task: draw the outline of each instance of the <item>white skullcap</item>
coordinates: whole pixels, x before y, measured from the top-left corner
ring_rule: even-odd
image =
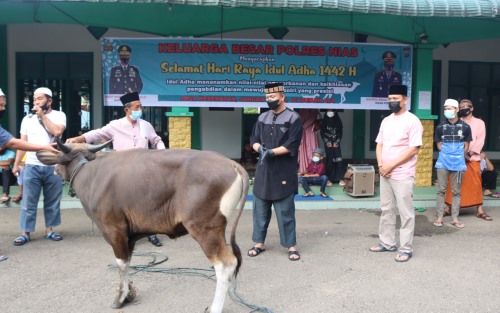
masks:
[[[41,87],[37,89],[34,92],[34,94],[42,93],[52,98],[52,91],[48,88],[45,87]]]
[[[451,106],[457,108],[459,107],[459,104],[457,100],[453,99],[447,99],[444,104],[444,107],[449,106]]]
[[[1,88],[0,89],[0,97],[6,97],[6,96],[3,92]]]

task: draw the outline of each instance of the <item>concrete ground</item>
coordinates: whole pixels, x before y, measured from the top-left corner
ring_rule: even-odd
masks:
[[[269,312],[474,312],[500,312],[500,254],[498,247],[500,213],[497,207],[485,207],[494,220],[491,223],[475,217],[474,210],[463,210],[461,219],[467,227],[460,230],[450,225],[449,218],[445,218],[445,225],[439,228],[432,225],[434,211],[429,208],[424,212],[417,212],[413,258],[407,263],[394,262],[395,253],[373,253],[368,251],[369,247],[378,243],[377,233],[380,210],[373,209],[297,210],[298,247],[303,257],[298,263],[288,261],[285,249],[279,246],[279,238],[274,215],[268,234],[267,251],[255,258],[246,257],[246,252],[252,245],[251,237],[252,225],[251,210],[245,210],[238,226],[237,240],[244,254],[242,268],[238,277],[236,291],[247,303],[264,308]],[[32,234],[32,241],[21,247],[12,246],[12,241],[19,233],[19,207],[0,207],[0,254],[8,254],[9,260],[0,263],[0,312],[49,312],[54,313],[83,312],[202,312],[211,302],[216,284],[211,280],[200,276],[180,275],[176,268],[200,269],[195,273],[210,273],[210,265],[195,241],[187,235],[174,241],[160,235],[164,247],[154,247],[144,239],[136,245],[136,252],[157,252],[168,256],[168,261],[158,266],[162,271],[158,272],[142,271],[131,276],[139,292],[139,301],[117,310],[110,309],[118,279],[117,270],[107,265],[115,265],[115,259],[111,249],[81,209],[62,209],[63,224],[56,229],[66,237],[63,241],[55,242],[43,239],[43,214],[39,212],[36,232]],[[223,312],[252,312],[252,310],[227,297]],[[144,265],[153,260],[150,256],[135,256],[132,265]]]

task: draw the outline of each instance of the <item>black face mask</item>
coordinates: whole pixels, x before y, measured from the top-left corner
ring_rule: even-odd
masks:
[[[267,102],[269,109],[273,110],[277,108],[279,105],[279,100],[274,100],[276,101],[267,101]]]
[[[42,111],[42,112],[46,112],[48,109],[49,108],[48,104],[46,104],[40,107]]]
[[[120,58],[121,62],[126,65],[129,63],[129,58]]]
[[[471,110],[470,112],[470,108],[465,108],[460,110],[459,109],[458,116],[460,117],[464,117],[470,114]]]
[[[1,110],[0,113],[0,118],[2,118],[6,110]]]
[[[388,103],[390,112],[397,113],[401,110],[400,101],[391,101],[389,102]]]

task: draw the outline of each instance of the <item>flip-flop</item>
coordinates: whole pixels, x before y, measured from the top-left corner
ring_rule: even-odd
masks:
[[[63,240],[63,239],[62,235],[56,232],[52,231],[48,233],[45,237],[45,239],[49,239],[54,241],[58,241]]]
[[[461,229],[465,227],[465,225],[463,223],[459,222],[450,222],[451,225],[457,228]]]
[[[267,250],[265,249],[264,249],[257,247],[253,246],[255,247],[252,247],[252,248],[248,250],[247,255],[251,257],[255,257],[262,253],[263,252]],[[249,253],[252,251],[256,252],[254,253],[256,254]]]
[[[14,240],[13,244],[16,246],[21,246],[25,244],[30,241],[30,237],[23,235],[21,235]]]
[[[8,257],[4,255],[0,255],[0,262],[6,261],[8,258]]]
[[[21,201],[22,200],[22,196],[17,196],[13,198],[12,197],[11,201],[16,203]]]
[[[296,261],[300,260],[300,255],[298,251],[296,250],[292,251],[288,251],[288,259],[291,261]],[[298,256],[298,258],[294,258],[290,257],[293,255]]]
[[[389,247],[391,248],[387,248],[381,243],[380,242],[377,246],[369,248],[369,251],[372,252],[393,252],[397,251],[397,247],[395,246]]]
[[[312,197],[315,195],[310,193],[306,193],[301,196],[303,197]]]
[[[410,252],[399,252],[399,253],[395,259],[396,262],[405,262],[409,261],[412,256],[412,253]],[[408,258],[402,259],[397,258],[399,257],[403,257],[405,256]]]
[[[500,192],[496,192],[496,193],[489,194],[488,196],[494,198],[498,198],[496,199],[500,198]]]
[[[5,196],[1,198],[0,203],[3,204],[8,202],[12,199],[8,196]]]
[[[434,223],[433,221],[433,225],[437,227],[441,227],[444,225],[442,224],[444,223],[435,221]]]
[[[328,195],[324,193],[320,193],[320,196],[324,198],[328,198]]]
[[[476,217],[479,218],[480,218],[487,221],[492,221],[492,217],[487,214],[483,212],[484,213],[477,214]]]

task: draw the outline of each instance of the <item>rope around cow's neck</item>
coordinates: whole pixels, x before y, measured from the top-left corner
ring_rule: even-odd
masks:
[[[84,158],[83,159],[79,161],[79,162],[72,172],[69,183],[69,188],[68,195],[72,197],[76,196],[77,195],[75,190],[73,188],[73,181],[79,171],[83,166],[83,165],[89,161]]]

